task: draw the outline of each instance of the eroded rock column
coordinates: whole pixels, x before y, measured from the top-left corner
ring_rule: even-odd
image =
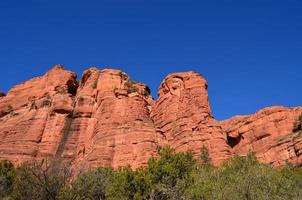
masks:
[[[167,144],[178,151],[192,151],[195,156],[200,155],[201,148],[204,146],[208,147],[210,155],[212,158],[214,164],[218,164],[230,156],[231,152],[230,148],[226,142],[226,137],[217,121],[213,119],[210,109],[207,90],[207,82],[200,74],[192,72],[185,72],[183,73],[176,73],[168,75],[162,83],[159,89],[158,95],[159,97],[155,105],[152,109],[152,113],[151,115],[157,129],[157,131],[164,134],[166,138]]]
[[[150,102],[152,100],[147,91],[146,85],[131,81],[128,75],[119,70],[106,69],[102,70],[92,69],[84,73],[82,83],[79,89],[78,98],[83,100],[81,107],[78,99],[77,113],[86,113],[82,110],[87,110],[91,111],[91,118],[87,128],[88,131],[83,131],[79,143],[86,150],[83,154],[82,162],[88,163],[91,167],[102,166],[109,166],[116,167],[129,165],[135,168],[146,164],[149,158],[156,154],[158,146],[162,136],[156,132],[149,113]],[[86,101],[89,106],[85,106]]]

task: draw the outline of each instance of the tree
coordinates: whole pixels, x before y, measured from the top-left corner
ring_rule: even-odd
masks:
[[[292,166],[288,165],[281,169],[275,169],[268,165],[263,164],[257,161],[255,154],[251,153],[246,156],[235,156],[218,167],[214,167],[210,161],[207,149],[203,147],[200,159],[195,159],[190,152],[184,153],[176,153],[172,148],[162,148],[159,152],[159,156],[150,159],[147,166],[133,170],[130,166],[121,168],[114,170],[110,168],[101,168],[93,169],[74,177],[74,181],[71,181],[69,172],[65,170],[61,170],[45,165],[24,165],[15,169],[10,162],[6,161],[0,162],[0,176],[2,196],[7,196],[10,194],[11,199],[18,200],[121,200],[237,200],[298,200],[302,199],[302,168]]]
[[[217,180],[217,171],[215,167],[211,164],[211,161],[208,153],[208,149],[204,146],[201,150],[201,155],[200,160],[197,160],[197,162],[194,168],[186,179],[185,190],[186,197],[190,199],[198,199],[202,200],[213,199],[214,193],[219,191],[216,190]]]
[[[64,198],[64,199],[77,200],[83,199],[96,200],[105,200],[106,198],[106,188],[109,183],[109,180],[112,175],[113,172],[111,168],[96,168],[98,169],[93,169],[79,175],[71,185],[71,187],[69,190],[65,191]]]
[[[161,200],[168,199],[186,199],[184,195],[185,180],[194,168],[196,161],[193,157],[192,153],[188,152],[184,153],[177,153],[172,149],[168,147],[162,148],[159,152],[159,158],[151,158],[148,163],[148,170],[151,175],[152,183],[152,190],[150,196],[151,199],[163,199]]]
[[[287,200],[300,199],[299,196],[300,196],[299,191],[290,186],[296,185],[292,174],[287,177],[284,176],[281,171],[274,169],[270,166],[263,164],[259,163],[254,154],[249,154],[245,157],[237,156],[230,160],[226,162],[222,167],[218,169],[216,188],[218,192],[214,192],[214,199],[237,200],[261,200],[265,199],[270,200]],[[301,192],[301,186],[300,189]]]
[[[201,154],[200,158],[202,163],[207,165],[211,165],[212,160],[211,160],[208,149],[207,147],[203,146],[201,149]]]
[[[60,194],[66,188],[67,181],[70,176],[69,171],[64,168],[62,169],[58,169],[50,165],[45,164],[45,165],[36,164],[30,165],[32,166],[27,165],[23,165],[17,168],[16,175],[17,175],[14,181],[14,186],[13,191],[12,198],[16,200],[26,200],[30,199],[39,200],[56,200],[60,199]]]
[[[136,193],[135,189],[134,178],[134,173],[130,167],[123,167],[125,168],[121,168],[116,171],[115,172],[110,179],[109,184],[107,188],[106,195],[107,199],[112,200],[121,200],[134,199],[134,194]]]

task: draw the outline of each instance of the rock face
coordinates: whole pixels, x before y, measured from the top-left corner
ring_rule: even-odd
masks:
[[[277,166],[283,165],[289,162],[298,165],[302,164],[302,141],[300,136],[302,128],[297,124],[300,123],[298,119],[302,112],[302,107],[290,108],[274,106],[274,107],[265,108],[252,115],[244,116],[237,116],[221,122],[224,131],[227,136],[228,142],[233,149],[235,154],[244,155],[251,151],[256,153],[256,155],[261,161]]]
[[[74,95],[77,87],[76,77],[75,73],[64,70],[58,65],[42,77],[36,78],[16,86],[8,92],[8,94],[0,99],[0,159],[9,159],[16,163],[31,161],[35,158],[54,156],[57,152],[57,148],[61,138],[64,125],[68,120],[73,108]]]
[[[158,93],[159,99],[155,102],[150,95],[150,89],[144,84],[132,81],[129,76],[120,70],[91,68],[83,73],[81,80],[78,84],[76,74],[63,69],[62,65],[57,65],[43,76],[28,81],[14,87],[6,95],[0,92],[0,160],[7,159],[17,164],[38,160],[51,162],[57,166],[67,165],[77,170],[82,170],[99,166],[111,166],[115,168],[128,165],[134,168],[145,165],[151,156],[156,156],[158,148],[167,145],[172,147],[179,151],[191,151],[196,156],[200,156],[200,151],[203,146],[208,147],[210,155],[214,164],[218,165],[223,161],[237,154],[244,155],[253,150],[261,161],[277,166],[290,162],[296,165],[302,164],[302,137],[300,137],[302,129],[302,122],[297,119],[302,112],[302,107],[291,108],[279,107],[266,108],[252,115],[246,116],[239,116],[220,122],[216,121],[212,116],[209,104],[206,81],[200,74],[193,72],[174,73],[167,76],[160,86]]]
[[[146,85],[131,81],[128,75],[119,70],[112,70],[108,69],[100,70],[92,68],[84,72],[79,86],[75,74],[65,70],[60,66],[56,66],[42,77],[33,79],[13,88],[6,97],[0,99],[0,159],[9,159],[15,163],[30,162],[35,159],[54,159],[55,165],[70,164],[78,168],[83,168],[101,166],[109,166],[116,167],[130,165],[134,168],[146,164],[149,158],[155,155],[163,137],[155,128],[149,113],[153,100],[149,93]]]
[[[159,98],[152,109],[152,117],[157,130],[165,136],[167,144],[178,151],[191,151],[198,156],[203,146],[208,147],[210,155],[215,165],[218,164],[232,155],[231,149],[226,142],[226,137],[217,121],[213,119],[210,109],[207,91],[207,82],[200,74],[192,72],[186,72],[184,73],[176,73],[168,75],[161,85],[158,94]]]
[[[162,135],[157,133],[150,116],[150,106],[149,102],[153,100],[147,93],[147,89],[146,85],[131,81],[128,75],[119,70],[110,70],[112,69],[99,70],[92,68],[84,72],[77,96],[77,102],[74,115],[80,130],[77,130],[80,136],[77,149],[77,158],[76,162],[90,167],[103,166],[109,166],[116,167],[130,165],[134,168],[136,168],[147,163],[148,159],[156,154],[157,150],[162,139]]]

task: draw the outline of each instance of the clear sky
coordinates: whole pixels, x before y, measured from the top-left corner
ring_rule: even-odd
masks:
[[[0,0],[0,90],[7,92],[14,85],[36,76],[42,75],[54,65],[59,63],[64,64],[66,68],[77,72],[80,77],[82,71],[94,65],[100,68],[107,66],[124,70],[135,80],[147,83],[152,90],[152,94],[156,98],[157,89],[163,79],[167,74],[172,72],[193,70],[202,73],[208,81],[211,106],[214,116],[218,119],[225,119],[237,114],[248,114],[264,107],[274,105],[295,106],[302,105],[302,0],[296,0],[69,0]]]

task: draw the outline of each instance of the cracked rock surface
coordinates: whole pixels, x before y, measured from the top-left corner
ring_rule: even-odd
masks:
[[[158,92],[158,99],[155,101],[150,94],[150,90],[147,85],[131,80],[127,74],[119,70],[90,68],[83,73],[81,80],[77,82],[77,75],[70,71],[66,70],[60,65],[56,65],[43,76],[29,80],[14,87],[6,94],[0,92],[0,160],[8,159],[17,164],[27,162],[52,160],[54,164],[60,167],[66,165],[79,171],[100,166],[110,166],[115,168],[129,165],[134,169],[145,165],[151,156],[157,156],[157,149],[163,146],[170,146],[178,151],[191,151],[194,156],[198,157],[203,146],[208,148],[214,165],[218,165],[225,160],[235,155],[244,155],[251,151],[255,152],[257,157],[263,162],[277,166],[284,165],[287,161],[297,166],[302,164],[302,150],[301,123],[298,119],[302,112],[302,107],[291,108],[276,106],[263,109],[251,115],[241,116],[236,116],[228,120],[218,121],[213,118],[209,103],[206,80],[197,72],[188,72],[174,73],[167,76],[160,85]]]

